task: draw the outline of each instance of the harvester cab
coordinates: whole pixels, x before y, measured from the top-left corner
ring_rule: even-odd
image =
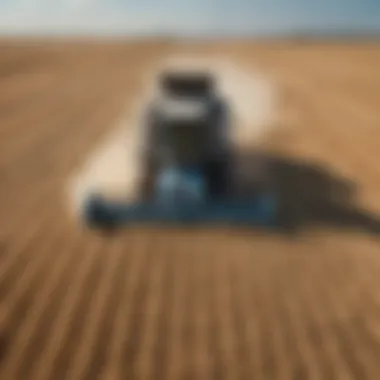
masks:
[[[148,107],[147,112],[146,133],[144,159],[146,163],[146,177],[152,177],[163,168],[175,166],[184,170],[190,169],[193,173],[197,171],[205,176],[208,188],[215,194],[216,189],[221,189],[226,183],[228,172],[227,163],[231,148],[229,137],[229,110],[226,102],[216,89],[215,79],[209,72],[197,71],[176,73],[163,73],[160,79],[160,94]]]

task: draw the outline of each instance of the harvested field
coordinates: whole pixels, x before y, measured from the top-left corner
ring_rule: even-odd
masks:
[[[0,376],[3,380],[183,379],[285,379],[374,379],[380,379],[380,241],[376,235],[380,225],[366,213],[380,213],[380,129],[380,47],[374,44],[311,44],[231,42],[182,46],[175,43],[78,44],[70,43],[17,44],[7,41],[0,44]],[[277,86],[280,98],[277,122],[262,144],[275,167],[286,215],[292,215],[295,223],[302,227],[298,235],[230,230],[224,228],[193,231],[135,228],[111,237],[80,230],[67,215],[66,182],[92,148],[107,135],[143,86],[144,73],[158,60],[177,53],[219,55],[269,76]]]

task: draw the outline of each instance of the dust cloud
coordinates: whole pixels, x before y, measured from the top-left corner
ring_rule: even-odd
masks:
[[[142,94],[137,94],[135,104],[129,106],[127,112],[111,130],[109,137],[91,152],[84,163],[70,180],[68,189],[69,195],[70,209],[77,217],[84,200],[92,191],[107,196],[133,200],[137,195],[141,171],[139,155],[143,146],[142,129],[144,106],[153,96],[157,96],[159,90],[155,85],[155,77],[162,69],[205,68],[213,72],[216,77],[220,92],[226,97],[231,107],[233,117],[232,122],[232,140],[237,147],[242,148],[259,144],[275,123],[277,104],[277,93],[274,84],[262,73],[253,69],[248,70],[232,61],[222,58],[172,56],[163,61],[156,63],[146,76],[146,84]]]

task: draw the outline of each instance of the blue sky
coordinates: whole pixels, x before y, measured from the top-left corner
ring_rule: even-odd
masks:
[[[89,0],[0,0],[0,33],[73,33],[126,34],[149,34],[170,32],[181,35],[192,34],[229,33],[246,34],[269,33],[309,28],[324,30],[331,28],[375,29],[380,31],[380,0],[234,0]]]

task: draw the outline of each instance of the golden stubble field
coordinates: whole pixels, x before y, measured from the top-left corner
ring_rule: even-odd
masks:
[[[380,240],[371,232],[379,228],[358,207],[380,213],[380,47],[374,44],[312,44],[228,42],[185,46],[174,42],[108,43],[31,43],[1,41],[0,49],[0,378],[5,380],[86,379],[198,379],[282,379],[287,380],[322,379],[379,379],[380,372]],[[64,194],[67,179],[93,146],[103,138],[141,88],[144,71],[156,60],[177,52],[217,54],[266,73],[276,82],[280,95],[280,115],[277,127],[264,143],[273,160],[288,214],[292,209],[303,229],[297,237],[232,230],[174,231],[135,228],[112,238],[78,230],[67,216]],[[319,227],[307,226],[314,221],[319,221]],[[349,202],[354,197],[358,210]]]

